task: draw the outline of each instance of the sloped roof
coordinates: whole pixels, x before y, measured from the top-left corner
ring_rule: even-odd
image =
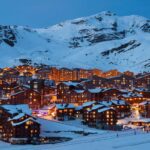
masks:
[[[83,104],[82,106],[84,107],[87,107],[92,105],[96,103],[95,101],[89,101],[84,103]]]
[[[39,122],[34,119],[30,117],[31,118],[28,118],[20,122],[15,123],[11,122],[12,126],[17,126],[25,123],[31,120],[32,121],[37,123],[40,124]]]
[[[100,113],[110,110],[114,110],[114,109],[107,107],[101,109],[100,110],[99,108],[98,113]]]
[[[69,109],[74,108],[75,108],[74,104],[56,104],[56,108],[59,109],[71,108]]]
[[[7,110],[7,112],[11,114],[20,113],[20,111],[23,113],[31,115],[32,113],[32,112],[28,105],[26,104],[22,104],[18,105],[1,105],[0,107],[5,108],[3,109]]]

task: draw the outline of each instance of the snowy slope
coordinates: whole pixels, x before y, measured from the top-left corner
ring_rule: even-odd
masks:
[[[51,27],[40,29],[32,29],[28,27],[8,26],[0,26],[0,55],[2,56],[0,60],[0,67],[11,65],[15,65],[19,63],[18,59],[23,58],[32,59],[33,62],[42,63],[59,66],[60,67],[67,67],[71,68],[78,67],[91,68],[96,67],[104,70],[115,69],[119,69],[120,71],[124,71],[129,69],[135,72],[144,71],[150,71],[150,51],[149,47],[150,39],[150,20],[143,17],[137,16],[127,16],[121,17],[109,12],[103,12],[92,16],[80,18],[73,20],[68,21],[55,25]]]
[[[41,136],[56,137],[67,137],[71,138],[75,139],[73,138],[83,137],[83,134],[79,134],[75,132],[82,132],[84,131],[86,133],[91,133],[91,135],[94,135],[98,133],[100,134],[104,134],[108,132],[106,131],[100,130],[87,127],[84,125],[82,125],[79,126],[75,124],[72,125],[64,123],[64,122],[48,120],[38,118],[38,121],[41,125]],[[73,123],[75,122],[74,120]],[[79,123],[81,124],[81,122]]]
[[[101,150],[99,149],[108,150],[115,150],[113,149],[122,150],[141,150],[141,149],[145,150],[149,149],[150,145],[150,134],[148,133],[137,133],[135,136],[132,131],[132,133],[127,131],[126,133],[118,133],[119,135],[117,138],[116,133],[112,133],[96,135],[93,135],[85,137],[81,137],[68,142],[57,144],[36,145],[11,145],[0,141],[0,149],[3,150],[32,150],[30,149],[36,150],[40,150],[42,149],[47,150],[51,149],[52,150],[82,150],[83,148],[87,150]]]

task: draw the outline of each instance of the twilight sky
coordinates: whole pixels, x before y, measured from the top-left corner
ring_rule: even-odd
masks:
[[[98,13],[102,11],[109,10],[120,15],[128,15],[135,14],[144,16],[150,19],[150,0],[0,0],[0,24],[21,25],[27,25],[33,27],[46,27],[66,20],[78,18],[79,17],[92,15]]]

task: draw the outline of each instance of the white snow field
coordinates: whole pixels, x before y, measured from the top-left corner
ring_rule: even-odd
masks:
[[[116,149],[121,150],[142,150],[140,149],[146,150],[149,148],[150,144],[150,134],[148,133],[137,133],[135,136],[132,130],[132,132],[130,131],[131,132],[122,133],[118,133],[119,136],[117,138],[116,133],[105,133],[87,136],[88,137],[81,137],[75,138],[71,141],[63,143],[57,144],[36,145],[12,145],[2,142],[0,142],[0,149],[3,150],[31,150],[31,149],[35,150],[39,150],[43,149],[48,150],[50,149],[55,150],[76,150],[76,149],[80,150],[84,149],[89,150],[101,150],[99,149],[106,150],[112,150]]]

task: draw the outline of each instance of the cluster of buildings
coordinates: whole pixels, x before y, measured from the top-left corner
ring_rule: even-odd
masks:
[[[19,104],[28,104],[31,109],[37,109],[42,107],[43,106],[48,104],[52,98],[53,97],[55,97],[56,93],[54,86],[55,85],[54,81],[50,80],[48,80],[40,79],[33,75],[27,76],[30,74],[22,75],[22,72],[20,72],[13,68],[7,68],[2,70],[4,71],[2,73],[1,71],[0,80],[0,104],[10,104],[14,105]]]
[[[134,103],[139,104],[139,108],[141,113],[145,118],[150,116],[150,105],[149,101],[150,97],[150,73],[139,74],[137,75],[129,71],[124,72],[122,73],[116,70],[111,70],[107,72],[103,72],[98,69],[90,69],[90,70],[79,68],[72,69],[64,68],[60,68],[45,66],[37,66],[23,65],[12,68],[4,68],[0,69],[0,110],[1,120],[5,120],[2,126],[0,123],[0,134],[3,139],[7,141],[12,137],[16,137],[20,136],[15,134],[14,130],[20,130],[18,126],[12,126],[16,123],[17,124],[23,120],[23,124],[18,124],[26,129],[26,122],[33,122],[30,124],[36,124],[37,129],[30,129],[32,130],[36,130],[37,135],[39,132],[39,124],[37,123],[35,118],[28,114],[24,113],[24,116],[19,114],[20,110],[14,114],[9,114],[8,106],[14,107],[19,105],[23,105],[27,104],[33,112],[51,104],[56,103],[52,109],[48,110],[49,114],[53,114],[53,118],[54,117],[59,120],[67,120],[77,118],[81,118],[86,125],[102,128],[105,129],[116,129],[117,123],[117,119],[127,117],[131,114],[131,107]],[[24,133],[18,132],[23,139],[26,136],[29,137],[28,132]],[[3,126],[5,124],[11,128],[11,132],[6,130]],[[5,118],[1,117],[5,115]],[[12,118],[17,118],[16,120]],[[35,131],[30,131],[33,133]],[[23,133],[25,136],[22,136]],[[17,115],[20,117],[16,117]]]
[[[82,119],[84,124],[89,125],[89,126],[104,129],[115,130],[122,129],[120,128],[122,127],[117,125],[117,120],[120,119],[127,117],[129,117],[131,114],[131,106],[126,101],[122,100],[113,100],[109,101],[90,101],[86,102],[79,106],[76,106],[72,104],[57,104],[53,107],[53,111],[52,109],[49,109],[53,112],[55,112],[55,115],[53,116],[57,117],[55,118],[62,121],[67,120],[78,118]]]
[[[104,87],[101,81],[101,79],[98,81],[100,82],[99,85],[92,84],[93,82],[93,80],[92,79],[88,79],[83,81],[77,82],[62,82],[57,85],[57,101],[60,102],[69,103],[73,103],[77,105],[80,105],[90,100],[97,101],[102,100],[121,99],[122,99],[130,103],[130,104],[143,102],[144,101],[150,98],[150,91],[148,88],[136,87],[132,86],[132,88],[130,88],[129,80],[124,77],[125,83],[126,84],[121,85],[121,83],[118,84],[122,87],[119,88],[115,86],[113,87],[110,85],[114,85],[116,84],[111,84],[109,85],[109,82],[106,82],[110,87]],[[123,79],[117,80],[119,81],[122,80]],[[95,80],[94,78],[94,82],[95,84]]]

